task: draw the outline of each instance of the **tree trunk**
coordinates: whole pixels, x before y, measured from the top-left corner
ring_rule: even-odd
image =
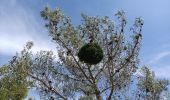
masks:
[[[98,100],[102,100],[100,95],[100,91],[98,90],[95,91],[96,99]]]

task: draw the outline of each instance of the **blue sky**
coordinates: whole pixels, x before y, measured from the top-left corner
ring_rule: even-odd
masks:
[[[170,0],[0,0],[0,65],[7,63],[11,56],[15,55],[15,53],[20,51],[23,47],[27,41],[34,41],[35,45],[33,49],[34,52],[41,50],[41,49],[46,50],[54,50],[56,53],[55,44],[53,43],[48,35],[48,31],[44,27],[44,23],[40,15],[40,11],[47,5],[53,8],[58,7],[62,8],[65,14],[71,17],[74,24],[76,25],[80,24],[81,17],[80,14],[83,13],[94,16],[109,16],[114,19],[115,19],[114,13],[115,14],[117,10],[123,9],[126,13],[127,18],[128,20],[128,24],[127,29],[133,24],[135,17],[141,17],[144,19],[143,36],[142,45],[140,53],[141,64],[140,66],[144,65],[148,65],[156,72],[156,76],[170,79],[170,73],[169,75],[170,65],[170,13],[169,8]]]

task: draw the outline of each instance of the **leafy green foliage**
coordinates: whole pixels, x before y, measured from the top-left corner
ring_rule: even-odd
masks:
[[[1,75],[0,82],[0,100],[23,100],[27,95],[29,89],[27,89],[31,86],[32,82],[27,79],[27,73],[25,71],[26,67],[28,67],[28,63],[32,63],[30,61],[30,54],[28,54],[29,49],[33,46],[33,44],[32,42],[28,42],[26,46],[22,52],[21,51],[21,55],[17,54],[17,55],[13,57],[9,64],[5,65],[1,67],[0,68],[0,77]]]
[[[25,80],[26,77],[17,72],[15,72],[9,69],[11,69],[10,67],[12,66],[4,66],[0,68],[1,72],[0,87],[0,99],[3,100],[7,100],[11,99],[12,100],[20,100],[24,99],[27,95],[28,91],[28,85],[26,81]],[[6,69],[8,70],[3,70]]]
[[[156,79],[154,74],[155,73],[151,71],[148,67],[145,66],[141,68],[141,74],[138,78],[138,85],[137,83],[139,91],[138,96],[140,100],[140,98],[151,100],[158,100],[163,99],[162,93],[166,92],[169,84],[169,81],[165,79]]]
[[[85,96],[91,96],[95,99],[101,100],[103,94],[110,100],[113,98],[115,92],[119,91],[120,89],[124,88],[130,84],[131,77],[136,70],[138,65],[139,60],[138,58],[138,54],[140,47],[140,42],[142,37],[141,33],[142,25],[143,27],[143,22],[140,18],[136,19],[134,24],[131,29],[134,34],[132,34],[132,39],[128,41],[125,38],[125,27],[127,22],[125,17],[125,13],[123,11],[119,11],[116,15],[119,22],[117,26],[108,16],[100,17],[96,17],[88,16],[82,13],[82,24],[76,27],[72,23],[69,17],[65,16],[62,11],[58,8],[52,11],[48,6],[41,12],[42,17],[45,19],[46,25],[45,25],[48,29],[53,41],[57,43],[58,52],[59,58],[58,66],[53,65],[54,67],[54,71],[58,80],[54,77],[51,79],[53,83],[60,83],[60,80],[63,80],[63,85],[60,85],[57,89],[57,93],[52,93],[57,95],[56,97],[64,99],[71,96],[76,96],[73,94],[79,93]],[[93,46],[89,43],[99,43],[95,46]],[[53,90],[57,87],[52,84]],[[101,49],[97,46],[99,44]],[[52,91],[50,90],[47,88],[48,91]],[[101,62],[98,64],[96,63]]]
[[[32,42],[28,42],[25,48],[21,52],[21,53],[14,57],[12,61],[10,62],[9,67],[1,68],[0,72],[5,72],[1,75],[4,77],[4,80],[10,80],[14,78],[16,83],[11,91],[15,90],[15,86],[18,87],[18,83],[22,87],[24,95],[26,90],[25,86],[35,87],[40,93],[41,98],[45,100],[67,100],[79,98],[81,100],[100,100],[104,99],[111,100],[121,99],[122,96],[124,96],[123,92],[127,91],[132,82],[132,77],[138,68],[139,61],[138,57],[141,43],[142,36],[142,32],[143,20],[140,18],[136,18],[134,25],[131,28],[132,35],[130,39],[127,40],[125,36],[125,30],[127,21],[125,15],[124,11],[118,11],[116,15],[118,19],[118,23],[116,24],[107,16],[101,17],[97,16],[88,16],[82,13],[82,23],[78,26],[73,25],[70,18],[64,15],[62,11],[58,8],[53,10],[47,7],[41,12],[41,15],[44,19],[46,23],[45,25],[49,31],[50,37],[51,35],[53,41],[57,44],[58,56],[59,57],[56,61],[56,55],[51,51],[41,51],[34,54],[31,52]],[[166,90],[167,84],[168,86],[168,81],[164,80],[159,80],[155,79],[151,73],[144,68],[144,77],[141,77],[138,81],[138,88],[141,96],[161,96],[162,91]],[[144,95],[144,91],[146,91],[148,95]],[[8,68],[10,68],[11,75],[8,71]],[[140,96],[138,100],[143,99]],[[147,81],[143,80],[147,77]],[[126,95],[124,98],[128,98]],[[5,83],[3,86],[6,87]],[[150,74],[145,74],[146,72]]]
[[[0,99],[2,100],[9,99],[16,100],[20,100],[24,99],[27,95],[28,89],[26,84],[21,82],[21,81],[16,78],[16,79],[10,76],[11,77],[3,77],[5,78],[1,79],[1,83],[2,87],[0,89]]]
[[[125,39],[125,27],[127,22],[125,18],[125,14],[123,11],[119,11],[116,15],[119,21],[117,26],[108,16],[100,17],[95,17],[89,16],[82,14],[82,23],[78,26],[74,26],[71,21],[69,17],[65,16],[59,8],[52,10],[47,7],[41,12],[41,15],[44,19],[46,23],[45,25],[49,31],[50,35],[55,43],[57,43],[57,47],[59,59],[56,62],[55,56],[52,51],[39,51],[36,55],[32,54],[30,50],[33,44],[32,42],[28,42],[26,46],[22,52],[12,59],[11,66],[13,72],[17,72],[19,74],[14,74],[25,80],[23,81],[32,85],[30,86],[36,87],[40,94],[43,99],[54,99],[58,100],[62,99],[66,100],[71,98],[74,99],[80,97],[76,97],[78,93],[83,97],[88,97],[99,100],[105,99],[110,100],[114,99],[114,94],[130,85],[131,77],[135,72],[137,68],[139,60],[138,55],[140,47],[141,38],[141,31],[143,23],[141,19],[136,20],[132,28],[132,38],[128,40]],[[135,38],[136,34],[139,36]],[[96,63],[101,62],[98,64]]]
[[[85,63],[92,64],[96,64],[100,62],[102,60],[103,56],[103,52],[100,46],[96,43],[87,43],[89,44],[85,44],[80,50],[78,54],[78,56],[80,60],[80,61],[84,61]]]

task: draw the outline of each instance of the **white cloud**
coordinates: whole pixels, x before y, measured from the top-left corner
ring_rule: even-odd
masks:
[[[160,48],[165,50],[166,49],[166,51],[157,53],[158,54],[154,54],[156,55],[151,57],[153,58],[144,64],[148,64],[152,71],[153,70],[155,73],[156,77],[161,78],[163,78],[170,79],[170,73],[169,75],[170,65],[167,65],[170,63],[164,63],[160,60],[164,60],[162,59],[166,60],[166,57],[170,55],[170,51],[167,50],[168,49],[170,48],[167,48],[162,47]]]
[[[152,64],[156,63],[165,57],[169,55],[170,55],[170,51],[167,51],[159,53],[155,56],[149,61],[148,62],[147,64]]]
[[[155,72],[156,77],[161,78],[163,78],[170,79],[170,73],[169,75],[170,65],[167,64],[170,64],[170,63],[166,61],[168,60],[167,57],[170,56],[170,52],[169,49],[168,51],[169,47],[167,44],[165,48],[165,46],[162,46],[159,48],[165,51],[161,52],[160,52],[156,54],[153,55],[155,56],[150,56],[151,59],[144,62],[143,64],[149,65],[149,66],[151,69],[152,70]]]
[[[153,67],[153,69],[152,69],[155,73],[156,77],[161,78],[163,78],[170,79],[170,73],[169,75],[170,71],[169,73],[170,69],[170,64],[169,66],[165,66]]]
[[[0,53],[8,55],[10,54],[11,55],[15,54],[16,50],[18,52],[22,50],[27,41],[33,41],[35,45],[33,48],[34,51],[45,50],[54,50],[55,48],[54,44],[52,43],[51,42],[49,36],[48,38],[48,34],[42,24],[41,26],[37,21],[35,15],[33,15],[33,13],[16,3],[16,0],[11,0],[8,2],[5,1],[5,0],[1,2],[0,7]]]

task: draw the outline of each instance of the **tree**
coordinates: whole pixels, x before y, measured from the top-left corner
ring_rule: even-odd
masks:
[[[18,67],[16,71],[15,68],[20,66],[19,62],[18,64],[17,64],[13,66],[13,64],[11,65],[4,65],[4,66],[0,68],[0,77],[1,75],[0,82],[0,99],[3,100],[20,100],[24,99],[27,95],[28,91],[28,83],[26,82],[26,78],[27,76],[22,74],[19,72],[18,71]]]
[[[32,87],[37,89],[40,93],[41,98],[46,100],[72,100],[76,99],[83,100],[100,100],[104,99],[109,100],[118,100],[120,99],[131,100],[130,96],[134,96],[135,100],[141,100],[145,99],[152,100],[158,100],[163,94],[169,84],[168,80],[156,79],[154,75],[146,66],[141,69],[142,76],[139,76],[138,81],[137,88],[137,92],[135,95],[128,95],[127,90],[132,84],[132,78],[138,67],[139,60],[138,56],[142,37],[141,30],[142,32],[143,20],[140,18],[136,18],[134,24],[130,29],[132,33],[130,38],[126,39],[125,29],[127,22],[124,11],[118,11],[116,15],[118,19],[118,23],[117,24],[113,21],[107,16],[101,17],[93,17],[82,14],[82,24],[76,27],[72,24],[70,18],[64,15],[60,8],[53,10],[47,7],[41,12],[41,16],[45,19],[47,29],[48,29],[53,41],[57,44],[58,55],[58,59],[56,59],[56,55],[51,51],[41,51],[35,54],[31,53],[31,49],[33,45],[33,42],[28,42],[22,51],[14,57],[7,66],[0,68],[0,72],[2,73],[1,83],[0,94],[6,99],[13,99],[15,100],[16,96],[10,94],[18,94],[23,95],[16,99],[16,100],[24,98],[28,87]],[[21,87],[24,86],[17,91],[16,87]],[[13,89],[6,88],[11,85]],[[14,85],[9,84],[11,81]],[[6,92],[1,92],[2,91],[8,91]]]
[[[138,86],[137,91],[138,89],[137,96],[135,96],[139,99],[152,100],[164,100],[165,96],[164,97],[163,93],[166,93],[168,89],[169,81],[165,79],[156,79],[155,76],[154,72],[151,71],[148,67],[144,66],[145,67],[142,67],[140,71],[141,73],[142,74],[138,77],[138,81],[137,86]]]
[[[96,99],[101,100],[104,92],[108,100],[110,100],[116,91],[121,90],[119,89],[123,88],[127,86],[124,86],[130,84],[130,79],[132,74],[136,71],[138,62],[139,61],[138,57],[138,53],[140,46],[141,34],[141,30],[143,25],[143,21],[139,18],[136,19],[133,27],[131,28],[133,33],[132,40],[126,41],[124,33],[126,22],[125,15],[123,11],[119,11],[116,15],[118,18],[120,23],[116,26],[113,21],[106,16],[104,17],[92,17],[82,14],[83,23],[77,27],[73,26],[70,19],[63,14],[61,10],[57,8],[57,9],[53,11],[47,7],[44,11],[41,12],[42,17],[46,20],[47,24],[46,25],[49,30],[50,34],[52,38],[57,44],[60,62],[62,68],[65,72],[66,76],[72,76],[68,78],[68,82],[64,80],[64,87],[66,87],[68,83],[69,88],[67,92],[74,93],[78,91],[88,96],[93,95]],[[90,43],[97,43],[102,48],[104,56],[101,62],[95,65],[84,62],[81,61],[77,55],[82,46]],[[71,85],[77,85],[72,87],[74,88],[70,89]],[[60,71],[61,75],[64,73]],[[59,92],[62,94],[64,92]],[[64,96],[67,97],[67,94]]]
[[[136,18],[135,22],[131,29],[132,35],[130,40],[125,39],[125,28],[127,21],[125,17],[125,13],[122,11],[118,11],[117,15],[119,23],[116,25],[108,16],[100,17],[93,17],[82,14],[83,21],[82,24],[77,27],[73,26],[69,17],[65,16],[59,8],[52,10],[47,7],[40,13],[46,22],[46,26],[48,29],[53,41],[56,42],[58,52],[59,60],[56,60],[54,55],[52,51],[41,51],[35,55],[32,54],[30,50],[33,44],[32,42],[28,42],[21,54],[16,57],[13,63],[20,61],[22,62],[21,66],[18,69],[31,80],[33,81],[33,86],[37,88],[41,93],[42,98],[51,100],[56,99],[65,99],[63,100],[79,98],[81,99],[86,98],[100,100],[105,99],[110,100],[114,98],[116,93],[123,89],[127,87],[131,84],[131,77],[136,71],[139,61],[138,57],[140,46],[140,42],[142,37],[141,33],[143,22],[141,18]],[[86,44],[87,48],[83,50],[84,53],[79,52]],[[92,57],[95,62],[89,62]],[[82,59],[79,57],[83,55],[84,56]]]

